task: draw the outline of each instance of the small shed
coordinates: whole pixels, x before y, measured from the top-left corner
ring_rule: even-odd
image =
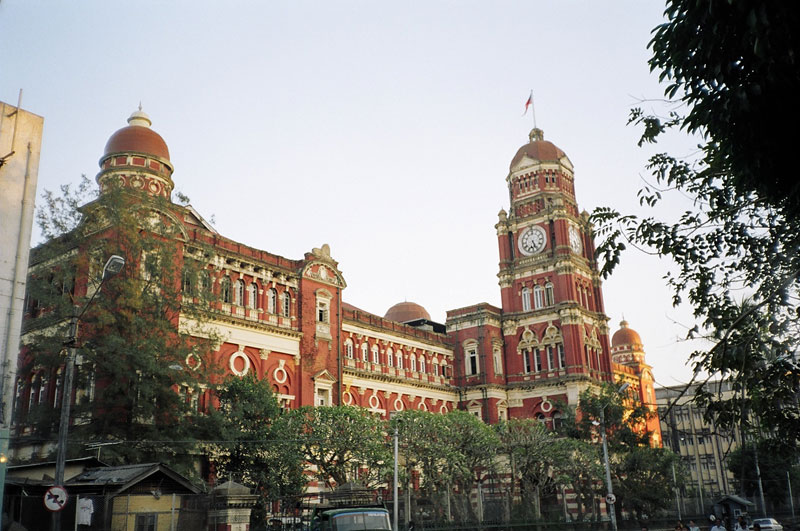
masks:
[[[712,508],[714,516],[719,519],[729,518],[732,524],[740,515],[747,514],[755,509],[755,503],[736,495],[729,494],[723,496],[714,502]]]
[[[208,507],[207,496],[186,478],[160,462],[133,465],[89,467],[67,480],[64,486],[69,497],[62,513],[62,526],[66,529],[76,528],[80,531],[151,529],[158,531],[174,531],[202,529],[206,520]],[[7,484],[17,491],[21,497],[20,508],[14,519],[29,530],[50,528],[51,513],[45,509],[42,501],[48,489],[53,486],[52,478],[34,479],[30,477],[9,478]]]

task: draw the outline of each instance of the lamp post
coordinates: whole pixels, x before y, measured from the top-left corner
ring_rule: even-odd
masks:
[[[56,453],[56,464],[54,485],[63,487],[66,455],[67,437],[68,433],[75,360],[77,353],[76,345],[78,332],[79,320],[91,305],[106,279],[119,273],[125,265],[125,259],[118,255],[112,255],[107,261],[104,266],[100,283],[95,291],[80,312],[74,312],[70,324],[69,335],[65,344],[68,348],[65,364],[64,382],[62,386],[61,407]],[[60,531],[61,511],[53,512],[53,531]]]
[[[612,526],[612,531],[618,531],[615,509],[615,498],[611,478],[607,443],[607,439],[605,421],[605,409],[610,404],[605,404],[602,408],[600,414],[601,433],[604,463],[607,489],[606,504],[608,508],[610,519]],[[615,391],[619,394],[623,394],[625,390],[629,387],[630,383],[624,383]]]

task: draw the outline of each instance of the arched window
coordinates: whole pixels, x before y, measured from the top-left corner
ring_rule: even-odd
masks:
[[[539,309],[543,307],[543,288],[538,285],[534,287],[534,308]]]
[[[283,293],[283,312],[282,310],[283,317],[290,317],[291,300],[291,296],[288,289]]]
[[[440,367],[436,360],[437,359],[434,359],[433,368],[433,372],[436,377],[440,376]]]
[[[255,282],[248,284],[247,291],[247,304],[249,308],[254,309],[257,307],[257,295],[258,291],[257,286]]]
[[[554,287],[552,283],[547,283],[545,286],[545,302],[546,306],[550,306],[554,305]]]
[[[345,343],[345,347],[346,357],[349,359],[353,359],[354,355],[354,350],[352,341],[349,338]]]
[[[46,402],[48,387],[48,377],[41,377],[38,392],[37,404],[41,405]]]
[[[226,276],[221,279],[221,288],[220,295],[223,303],[231,303],[232,299],[231,281],[230,277]]]
[[[368,345],[366,342],[361,344],[362,361],[364,362],[368,362]]]
[[[233,302],[235,305],[242,306],[244,303],[244,283],[241,279],[237,279],[234,284]]]
[[[410,357],[410,369],[412,372],[416,372],[417,369],[416,364],[416,357],[412,354]]]
[[[502,356],[501,351],[499,347],[495,347],[493,350],[494,371],[497,376],[503,373],[502,364]]]
[[[420,355],[419,362],[419,372],[422,373],[426,373],[426,361],[424,355]]]
[[[274,314],[277,313],[277,293],[276,289],[272,288],[268,290],[268,307],[267,309],[268,313]]]
[[[386,353],[386,365],[389,367],[393,367],[394,365],[393,351],[392,348],[387,348]]]
[[[523,311],[531,311],[530,288],[524,287],[521,292],[522,296],[522,303]]]
[[[398,350],[397,355],[397,368],[399,369],[403,369],[403,354],[402,350]]]
[[[375,364],[379,364],[380,362],[379,349],[377,345],[373,345],[372,348],[372,362]]]

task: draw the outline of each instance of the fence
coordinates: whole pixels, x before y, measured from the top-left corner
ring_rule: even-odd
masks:
[[[206,529],[208,514],[208,495],[159,494],[150,492],[115,496],[107,495],[97,492],[85,492],[70,498],[61,513],[61,530],[96,531],[196,531]],[[26,493],[7,496],[9,518],[20,524],[30,531],[51,529],[53,514],[44,508],[41,494]]]

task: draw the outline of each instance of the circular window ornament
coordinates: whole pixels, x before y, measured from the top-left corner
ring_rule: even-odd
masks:
[[[545,399],[542,403],[541,406],[541,410],[545,412],[549,412],[553,409],[553,405],[549,400]]]
[[[195,371],[199,369],[202,363],[202,360],[198,354],[194,353],[191,353],[186,356],[185,361],[185,365],[191,370]]]
[[[273,376],[275,380],[279,383],[285,383],[288,376],[286,370],[282,366],[278,366],[273,372]]]
[[[398,397],[394,402],[393,406],[395,411],[403,411],[404,409],[404,404],[402,400]]]
[[[353,404],[353,397],[349,391],[345,391],[343,394],[343,400],[344,404],[349,406]]]
[[[239,376],[243,376],[247,374],[250,368],[250,360],[243,351],[238,351],[231,355],[229,362],[229,368],[235,375]],[[237,361],[241,359],[241,363]]]
[[[380,402],[377,396],[378,395],[371,395],[369,399],[369,404],[371,408],[375,409],[379,408],[380,404]]]

